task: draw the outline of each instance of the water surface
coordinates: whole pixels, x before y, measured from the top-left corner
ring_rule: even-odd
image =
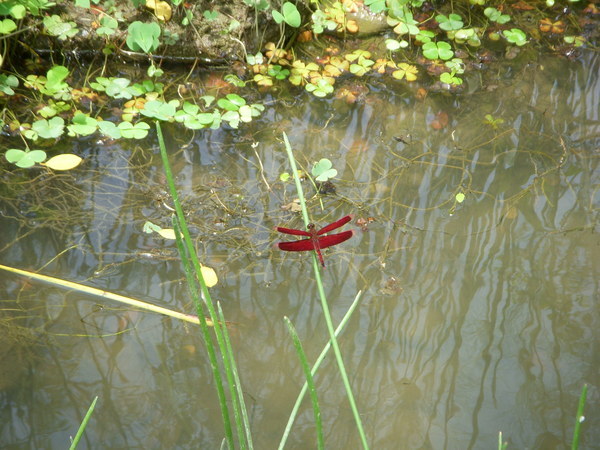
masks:
[[[290,171],[282,142],[282,131],[287,132],[300,165],[306,169],[321,158],[330,158],[339,172],[336,195],[323,196],[323,209],[308,183],[304,183],[313,220],[323,225],[347,214],[376,219],[347,242],[326,251],[325,287],[335,321],[339,321],[359,290],[364,292],[362,303],[339,340],[371,448],[494,448],[499,430],[512,448],[562,448],[570,443],[579,394],[584,382],[590,386],[581,448],[593,448],[600,439],[599,379],[598,238],[600,111],[599,57],[586,53],[576,62],[548,56],[533,64],[500,72],[497,86],[473,87],[460,95],[432,93],[420,101],[404,83],[383,86],[374,79],[364,101],[350,105],[341,100],[320,100],[298,91],[284,99],[265,98],[269,105],[262,118],[240,129],[184,133],[178,128],[166,126],[167,144],[200,258],[218,271],[220,282],[213,290],[229,321],[257,448],[276,448],[303,377],[282,317],[288,316],[297,328],[308,355],[314,359],[328,338],[308,254],[278,252],[271,246],[279,239],[272,226],[302,227],[298,216],[281,209],[297,197],[293,184],[279,181],[280,172]],[[198,330],[172,319],[125,309],[118,304],[2,274],[0,287],[3,315],[30,332],[29,341],[23,340],[0,393],[0,440],[5,448],[65,448],[94,395],[100,400],[84,439],[88,448],[217,448],[224,436],[210,369]],[[69,174],[3,175],[7,183],[23,179],[0,199],[0,262],[128,295],[178,310],[193,312],[173,243],[141,232],[145,220],[169,227],[170,204],[155,141],[108,147],[88,138],[72,145],[87,158],[84,166]],[[317,376],[328,448],[359,448],[359,441],[335,363],[328,359]],[[307,400],[293,430],[288,448],[314,448],[313,415]],[[495,127],[484,123],[485,113],[504,121]],[[457,192],[466,194],[464,203],[455,202]]]

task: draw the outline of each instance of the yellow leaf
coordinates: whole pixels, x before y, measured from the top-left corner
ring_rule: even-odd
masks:
[[[206,266],[201,265],[201,272],[207,287],[212,287],[216,285],[218,281],[218,278],[215,271],[211,268]]]
[[[176,238],[175,232],[174,229],[162,229],[157,233],[160,235],[164,238],[166,239],[170,239],[175,240]]]
[[[153,0],[146,0],[146,6],[150,9],[154,10],[156,17],[160,20],[165,21],[169,21],[172,15],[172,11],[171,7],[167,2],[160,0],[159,1]]]
[[[70,170],[78,166],[82,162],[82,158],[76,155],[72,154],[60,154],[48,160],[44,165],[54,170]]]

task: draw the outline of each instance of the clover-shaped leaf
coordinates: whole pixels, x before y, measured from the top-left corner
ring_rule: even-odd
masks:
[[[179,102],[176,100],[172,100],[167,103],[157,100],[153,100],[145,103],[144,107],[141,111],[142,115],[160,120],[166,121],[171,119],[176,113],[176,109],[179,105]]]
[[[274,10],[272,12],[273,19],[279,24],[283,22],[287,23],[290,26],[296,28],[301,25],[301,17],[296,5],[290,2],[285,2],[282,6],[281,12]]]
[[[332,162],[329,159],[323,158],[313,166],[311,172],[317,181],[324,182],[330,179],[335,177],[337,174],[337,170],[332,168],[333,166]]]
[[[78,29],[75,22],[69,21],[65,23],[59,15],[53,15],[44,17],[43,22],[44,26],[49,34],[56,37],[60,40],[65,40],[74,36],[78,33]]]
[[[103,35],[108,36],[115,34],[118,26],[117,20],[111,17],[104,15],[100,20],[100,27],[96,28],[96,33],[101,36]]]
[[[14,75],[10,75],[0,74],[0,91],[8,95],[14,95],[15,91],[11,88],[18,87],[19,83],[18,79]]]
[[[78,135],[83,136],[91,135],[97,130],[98,124],[97,120],[83,113],[79,113],[74,116],[72,120],[72,124],[67,127],[70,132],[69,134],[72,136]]]
[[[404,78],[408,81],[416,81],[417,77],[418,70],[416,66],[405,63],[399,63],[398,66],[398,70],[394,71],[392,74],[393,77],[400,80]]]
[[[128,26],[128,36],[126,42],[129,48],[134,51],[142,51],[145,53],[150,53],[157,49],[159,45],[159,39],[161,32],[160,26],[156,22],[148,23],[144,23],[139,21],[135,21]]]
[[[226,121],[231,127],[237,129],[239,125],[240,119],[241,121],[240,113],[237,111],[227,111],[226,113],[221,116],[222,120]]]
[[[5,156],[8,161],[22,168],[28,168],[33,166],[37,163],[43,162],[46,158],[46,153],[42,150],[34,150],[30,151],[18,149],[10,149],[6,151]]]
[[[98,121],[98,127],[100,131],[103,135],[113,139],[117,139],[121,138],[121,132],[115,123],[108,121]]]
[[[454,55],[454,54],[449,43],[442,41],[440,42],[428,42],[423,45],[423,55],[428,59],[434,60],[437,59],[450,60]]]
[[[462,28],[464,24],[460,15],[453,13],[448,16],[442,15],[436,16],[436,21],[441,25],[439,25],[442,30],[447,31],[458,30]]]
[[[237,111],[242,106],[246,104],[246,100],[236,94],[227,94],[226,98],[222,98],[217,101],[217,105],[221,108],[227,111]]]
[[[0,34],[8,34],[17,29],[17,26],[15,22],[11,19],[3,19],[5,20],[0,20]]]
[[[143,122],[139,122],[135,124],[135,125],[129,122],[122,122],[118,125],[118,129],[120,130],[122,137],[130,139],[142,139],[147,136],[150,127],[147,123]]]
[[[46,139],[57,138],[61,136],[64,130],[64,120],[60,117],[54,117],[49,120],[42,119],[34,122],[31,128],[38,136]]]
[[[309,83],[304,88],[309,92],[313,93],[316,96],[322,98],[329,94],[333,92],[334,88],[326,78],[318,78],[315,82]]]
[[[518,46],[524,46],[527,42],[527,38],[525,33],[521,30],[517,28],[513,28],[510,30],[503,30],[503,34],[509,42],[516,44]]]

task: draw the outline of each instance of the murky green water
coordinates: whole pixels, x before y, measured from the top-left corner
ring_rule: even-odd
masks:
[[[376,220],[346,243],[326,251],[325,283],[334,318],[339,321],[359,289],[364,291],[362,304],[339,340],[372,448],[495,448],[500,430],[513,448],[560,449],[570,443],[579,393],[584,382],[590,386],[581,448],[594,448],[600,440],[598,257],[600,59],[590,54],[575,62],[552,58],[499,74],[498,84],[461,95],[432,94],[420,101],[401,82],[390,89],[375,84],[363,103],[348,105],[341,100],[322,101],[303,94],[270,105],[262,119],[237,131],[210,131],[184,136],[180,129],[166,128],[173,163],[201,259],[217,270],[221,283],[212,290],[229,318],[257,448],[276,448],[303,377],[282,317],[292,319],[311,358],[315,358],[327,339],[308,255],[274,251],[275,225],[300,226],[300,219],[280,208],[296,198],[293,185],[278,182],[280,172],[289,171],[280,132],[288,133],[299,163],[306,168],[321,158],[330,158],[339,172],[336,195],[308,201],[314,220],[322,224],[348,214]],[[0,274],[1,314],[32,334],[5,358],[0,397],[0,440],[3,448],[65,448],[93,397],[99,395],[99,404],[85,436],[87,448],[217,448],[224,436],[209,366],[198,333],[185,324],[161,316],[124,310],[117,304]],[[85,165],[74,173],[22,178],[17,202],[4,191],[0,199],[0,262],[136,297],[178,310],[193,312],[173,243],[141,232],[146,219],[168,227],[170,212],[155,141],[128,148],[100,145],[90,139],[76,145],[87,156]],[[359,448],[359,441],[335,363],[329,360],[317,378],[328,448]],[[314,448],[313,416],[307,401],[292,433],[289,448]],[[504,120],[496,128],[483,123],[485,113]],[[458,191],[467,195],[463,203],[454,202]],[[7,184],[22,175],[2,175]]]

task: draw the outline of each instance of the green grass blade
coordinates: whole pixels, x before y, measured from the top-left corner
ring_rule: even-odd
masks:
[[[581,425],[585,419],[584,414],[584,409],[586,401],[588,384],[584,384],[582,390],[579,401],[574,431],[571,449],[576,450],[578,449],[581,427]]]
[[[280,442],[278,449],[281,450],[284,448],[291,431],[292,426],[297,415],[301,404],[308,388],[308,384],[305,382],[297,398],[285,428],[284,433]],[[341,332],[352,315],[359,303],[362,292],[359,292],[338,326],[335,331],[336,338]],[[311,369],[311,375],[314,377],[318,369],[325,358],[331,346],[331,341],[328,341]]]
[[[234,357],[234,353],[231,344],[227,328],[223,326],[224,337],[227,348],[227,354],[230,359],[230,370],[226,371],[227,378],[230,388],[230,395],[233,400],[234,416],[235,414],[239,442],[242,449],[248,448],[252,450],[253,448],[250,426],[240,381]],[[219,301],[217,307],[220,320],[225,323],[224,315]],[[243,439],[244,435],[246,439]]]
[[[88,423],[95,408],[96,403],[98,399],[97,395],[92,402],[81,424],[80,425],[78,430],[68,450],[75,450],[81,438]]]
[[[177,248],[181,256],[183,266],[189,291],[196,307],[197,313],[200,319],[201,330],[205,345],[209,358],[213,375],[215,379],[215,384],[222,413],[222,419],[225,427],[231,427],[230,422],[225,391],[219,367],[215,346],[207,325],[202,319],[204,312],[202,308],[202,302],[200,301],[198,288],[188,256],[187,250],[184,246],[181,238],[179,220],[177,216],[173,216],[173,224],[175,232]]]
[[[222,356],[224,367],[229,364],[229,359],[226,355],[227,350],[224,341],[220,322],[218,319],[212,300],[201,271],[201,266],[196,254],[194,246],[185,220],[185,216],[180,202],[169,162],[167,152],[161,127],[159,121],[155,121],[159,146],[165,174],[170,193],[172,197],[181,233],[183,236],[183,241],[186,259],[191,263],[200,286],[202,297],[207,308],[211,319],[213,323],[214,331],[218,346]],[[230,449],[234,448],[233,432],[221,377],[214,376],[220,403],[225,435]],[[205,323],[200,300],[197,295],[191,295],[194,301],[199,315],[200,324],[203,328],[203,335],[205,338],[205,343],[208,349],[211,341],[207,341],[206,338],[208,331],[204,331]],[[211,361],[213,373],[216,374],[219,370],[218,366],[215,361]]]
[[[317,448],[320,450],[324,449],[324,445],[321,416],[317,394],[311,370],[301,343],[294,326],[288,317],[284,317],[287,326],[295,347],[296,351],[301,363],[305,376],[306,381],[311,398],[316,429],[317,439]]]
[[[498,434],[498,450],[506,450],[508,445],[507,443],[503,443],[503,435],[501,431]]]
[[[315,252],[311,252],[313,257],[313,266],[318,290],[321,302],[323,313],[329,334],[335,357],[346,392],[347,397],[354,417],[363,448],[367,449],[369,448],[363,426],[349,381],[346,370],[335,334],[327,301],[321,278],[319,264]],[[304,200],[303,192],[290,143],[284,131],[283,136],[286,149],[296,184],[305,222],[309,224],[308,214]]]

